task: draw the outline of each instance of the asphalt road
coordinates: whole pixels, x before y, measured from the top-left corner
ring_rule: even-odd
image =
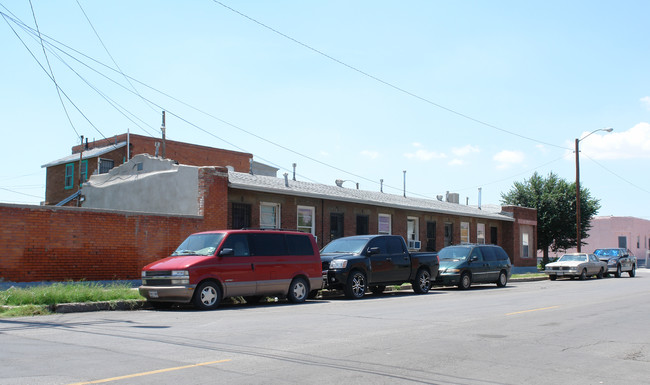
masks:
[[[189,309],[92,312],[24,318],[0,319],[0,384],[71,384],[75,383],[144,384],[326,384],[330,383],[363,384],[639,384],[650,382],[650,270],[639,269],[637,277],[554,281],[512,282],[502,290],[490,284],[463,291],[453,289],[435,289],[425,296],[404,292],[352,301],[341,298],[312,301],[299,305],[283,303],[225,306],[216,311],[204,312]]]

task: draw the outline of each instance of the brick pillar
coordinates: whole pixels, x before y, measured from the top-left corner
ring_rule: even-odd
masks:
[[[215,230],[226,229],[228,225],[228,169],[225,167],[201,167],[199,170],[199,193],[198,197],[199,205],[199,215],[202,215],[204,219],[204,230]]]

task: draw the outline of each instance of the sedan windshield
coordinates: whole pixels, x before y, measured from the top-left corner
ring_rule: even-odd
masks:
[[[583,262],[587,261],[587,255],[585,254],[578,254],[580,255],[572,254],[566,254],[559,258],[558,262],[565,262],[574,261]]]
[[[370,240],[367,238],[340,238],[335,240],[334,240],[324,247],[321,251],[322,254],[329,253],[345,253],[360,254],[364,247],[368,242]]]
[[[210,234],[198,234],[190,235],[172,254],[172,256],[191,255],[197,255],[204,256],[213,255],[225,234],[223,233],[212,233]]]
[[[462,260],[466,259],[469,254],[471,250],[471,247],[463,246],[455,246],[451,247],[446,247],[439,251],[439,260]]]

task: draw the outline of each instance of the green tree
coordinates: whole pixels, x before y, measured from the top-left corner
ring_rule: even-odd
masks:
[[[543,251],[543,266],[548,262],[549,249],[554,252],[577,246],[576,229],[576,193],[575,183],[569,183],[552,172],[545,178],[535,172],[530,179],[523,182],[515,182],[513,188],[506,193],[501,193],[502,203],[508,205],[517,205],[537,209],[537,249]],[[590,192],[586,189],[581,187],[580,194],[581,222],[581,245],[586,244],[582,241],[588,237],[588,231],[591,227],[591,220],[600,208],[600,204],[598,200],[592,198]]]

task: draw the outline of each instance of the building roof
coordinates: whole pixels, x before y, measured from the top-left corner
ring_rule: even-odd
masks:
[[[87,150],[82,152],[82,159],[89,159],[94,158],[115,150],[126,146],[126,142],[121,142],[116,144],[104,147],[100,147]],[[45,168],[59,165],[76,161],[79,161],[80,157],[79,153],[75,153],[60,159],[51,162],[41,166],[43,168]]]
[[[284,178],[272,177],[229,171],[229,187],[239,189],[325,199],[403,209],[491,219],[512,222],[513,218],[505,213],[481,210],[476,207],[429,199],[406,197],[387,193],[353,189],[338,186],[290,180],[286,182]]]

